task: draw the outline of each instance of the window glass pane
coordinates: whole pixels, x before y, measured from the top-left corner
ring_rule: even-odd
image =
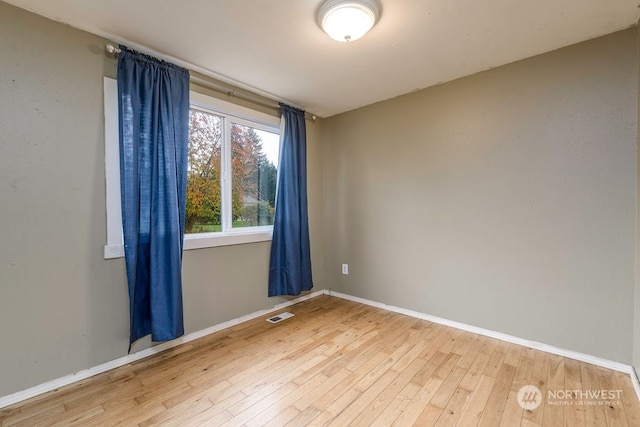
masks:
[[[279,135],[247,126],[231,123],[232,172],[232,208],[233,228],[244,227],[273,225],[278,157],[279,157]]]
[[[188,176],[185,227],[185,233],[194,233],[217,232],[221,231],[221,168],[222,118],[213,114],[194,109],[190,109],[190,116],[189,131]]]

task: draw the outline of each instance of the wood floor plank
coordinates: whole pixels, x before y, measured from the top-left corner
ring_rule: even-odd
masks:
[[[424,350],[419,357],[426,359],[430,359],[433,354],[440,351],[441,347],[448,341],[455,331],[451,328],[442,327],[438,328],[435,334],[430,341],[429,345]],[[449,353],[447,352],[443,352],[444,354]]]
[[[87,420],[85,427],[102,427],[106,425],[119,426],[135,426],[144,421],[166,411],[167,408],[160,404],[140,406],[131,401],[122,405],[115,410],[107,411],[97,416]]]
[[[176,420],[183,421],[187,414],[191,414],[192,416],[212,407],[212,402],[203,397],[201,397],[194,400],[187,401],[180,405],[177,405],[171,408],[168,408],[164,411],[144,421],[139,423],[139,426],[143,427],[152,425],[174,423]]]
[[[358,414],[348,421],[356,425],[370,425],[398,395],[407,385],[410,381],[426,362],[424,359],[414,358],[404,369],[398,370],[397,368],[393,370],[396,374],[391,383],[382,390],[375,396],[363,407],[358,408]],[[372,393],[376,389],[369,388],[366,393]],[[400,359],[399,363],[403,362]],[[366,398],[361,400],[366,401]],[[344,419],[348,419],[346,416]]]
[[[584,397],[579,400],[588,404],[589,405],[583,405],[585,408],[585,415],[586,425],[593,426],[598,426],[607,425],[606,416],[603,407],[596,404],[594,400],[588,397]],[[583,362],[580,362],[583,388],[586,392],[600,390],[600,386],[596,367]]]
[[[426,362],[412,378],[410,382],[401,390],[395,398],[371,424],[391,426],[399,416],[404,413],[404,419],[410,417],[409,412],[404,412],[407,407],[412,406],[415,417],[417,417],[421,411],[420,400],[416,398],[429,380],[445,361],[449,360],[449,356],[442,353],[436,353],[431,359]],[[438,379],[433,385],[439,385],[442,380]]]
[[[373,408],[373,402],[382,392],[385,388],[389,387],[398,376],[398,373],[392,370],[387,370],[380,378],[359,394],[355,400],[346,408],[340,412],[337,416],[333,418],[331,424],[337,426],[352,425],[354,420],[361,414],[366,411],[367,412]],[[358,424],[362,426],[367,424]]]
[[[312,402],[300,399],[293,404],[299,410],[303,411],[311,404],[318,408],[327,408],[335,401],[339,399],[341,395],[349,391],[359,380],[363,378],[387,359],[387,354],[381,351],[361,365],[357,370],[353,371],[344,370],[339,373],[334,375],[341,377],[339,382],[330,388],[323,388],[324,393],[320,396],[316,396]]]
[[[461,330],[454,330],[452,333],[442,345],[440,345],[439,351],[446,353],[453,353],[454,348],[456,348],[459,343],[463,338],[463,337],[466,332]]]
[[[478,353],[475,358],[472,362],[467,371],[477,374],[483,374],[488,365],[493,353],[496,346],[495,340],[483,340],[483,343]]]
[[[462,409],[466,405],[471,393],[464,389],[458,387],[442,412],[435,425],[439,427],[456,426],[462,414]]]
[[[502,364],[500,367],[496,376],[494,384],[490,393],[479,425],[489,427],[499,425],[507,400],[515,374],[516,368],[507,364]]]
[[[300,357],[283,368],[275,371],[268,375],[259,379],[259,380],[244,387],[241,392],[249,397],[245,400],[229,409],[232,414],[236,415],[268,396],[277,392],[283,393],[280,389],[287,386],[299,387],[293,381],[295,378],[322,361],[323,356],[316,354],[310,353],[304,357]]]
[[[466,353],[476,341],[476,334],[468,332],[464,332],[460,338],[457,341],[451,352],[464,356]]]
[[[622,405],[621,399],[622,390],[618,388],[618,385],[615,376],[610,375],[610,372],[602,368],[598,367],[597,372],[601,391],[601,395],[598,402],[604,409],[608,425],[612,425],[626,427],[628,426],[627,420]]]
[[[522,353],[524,349],[522,346],[516,344],[510,343],[503,363],[508,364],[515,367],[520,363]]]
[[[213,404],[212,406],[193,418],[193,424],[198,426],[205,425],[219,425],[231,419],[233,416],[227,409],[247,397],[239,391],[223,400]]]
[[[523,410],[518,401],[518,394],[521,388],[530,384],[531,378],[530,380],[533,364],[533,359],[525,356],[523,351],[517,354],[520,356],[517,362],[516,370],[510,391],[508,395],[503,414],[500,421],[500,426],[508,427],[520,424],[522,418]],[[510,363],[506,363],[510,356],[505,357],[505,364],[513,366],[513,360],[509,360]]]
[[[356,426],[478,426],[640,426],[640,404],[628,375],[529,348],[357,303],[324,295],[287,307],[294,317],[277,324],[265,323],[265,315],[158,354],[0,410],[0,427],[69,425],[96,426],[152,426],[244,425],[248,427],[279,426],[351,425]],[[545,397],[537,409],[523,410],[518,401],[518,391],[525,385],[537,386]],[[563,402],[546,403],[549,390],[569,391]],[[620,399],[606,402],[594,394],[604,390],[619,390]]]
[[[550,355],[547,382],[547,390],[557,391],[559,390],[563,391],[566,390],[564,376],[565,369],[564,366],[564,358],[556,355]],[[545,407],[543,418],[543,425],[553,427],[557,426],[562,427],[564,424],[564,413],[565,413],[563,404],[571,402],[566,400],[561,400],[552,404],[548,401]]]
[[[281,421],[280,426],[288,422],[301,412],[291,404],[300,396],[306,394],[320,386],[329,379],[323,374],[318,374],[305,382],[304,385],[294,381],[298,387],[294,389],[288,394],[279,393],[271,399],[273,403],[249,421],[245,423],[247,427],[258,426],[267,421],[271,422],[272,419],[284,419],[279,415],[282,413],[291,413],[291,417],[286,419],[286,421]]]
[[[64,404],[58,401],[53,401],[41,410],[23,412],[18,408],[14,411],[9,410],[0,415],[0,426],[5,427],[24,425],[38,425],[47,420],[56,418],[64,414],[65,410]]]
[[[532,385],[538,388],[542,394],[541,404],[534,410],[525,410],[523,413],[523,420],[527,420],[529,423],[541,425],[543,421],[544,412],[546,404],[545,403],[546,399],[544,397],[547,393],[548,370],[549,364],[549,354],[537,350],[532,352],[533,354],[533,362],[530,385]]]
[[[490,357],[483,373],[485,375],[493,378],[497,378],[503,364],[504,360],[506,356],[506,353],[497,348],[493,352]]]
[[[450,354],[440,353],[442,352],[436,352],[420,370],[415,374],[411,381],[421,386],[423,386],[429,380],[440,367],[444,363],[450,360]]]
[[[416,394],[413,400],[396,418],[393,424],[395,426],[419,425],[417,420],[422,414],[424,412],[430,401],[442,384],[444,380],[437,377],[433,377],[427,381]],[[377,419],[371,426],[385,426],[389,424],[383,424],[384,421]]]
[[[490,395],[496,379],[482,375],[481,375],[475,387],[470,392],[469,398],[466,404],[462,409],[458,425],[463,426],[475,426],[479,424],[481,420]]]
[[[565,388],[568,390],[581,390],[582,388],[581,372],[580,367],[580,362],[570,359],[564,359],[565,373]],[[570,405],[565,405],[564,412],[565,425],[581,427],[586,425],[584,410],[584,408],[580,405],[574,403]]]
[[[291,393],[299,387],[294,382],[289,382],[278,388],[274,395],[267,395],[261,398],[250,395],[239,403],[226,410],[234,416],[230,419],[223,425],[233,426],[240,425],[245,425],[250,421],[271,408],[283,410],[289,406],[279,398],[277,393],[281,393],[287,395]],[[238,407],[242,408],[238,413]]]
[[[436,367],[433,374],[424,384],[415,396],[410,404],[395,420],[394,425],[413,425],[414,423],[423,422],[425,418],[429,416],[433,417],[438,408],[434,408],[427,414],[423,414],[432,398],[434,397],[454,368],[461,356],[448,353],[443,362]],[[434,355],[434,364],[438,362],[440,358]],[[376,421],[373,425],[379,425]],[[418,420],[422,417],[422,421]],[[433,423],[438,419],[436,418]]]
[[[292,420],[285,424],[285,427],[301,427],[308,426],[310,423],[321,411],[313,406],[310,406],[303,411],[302,411],[294,418]]]
[[[104,409],[101,405],[97,405],[89,408],[75,408],[74,410],[66,412],[66,418],[59,421],[50,425],[54,427],[86,425],[88,419],[96,416],[96,415],[104,413]],[[41,425],[45,425],[48,423],[44,423]]]
[[[258,423],[247,423],[247,427],[255,426],[272,427],[280,427],[288,423],[300,414],[298,410],[291,406],[288,406],[287,408],[280,412],[276,414],[276,416],[272,418],[261,418],[255,421]]]
[[[622,404],[627,422],[629,426],[640,426],[640,406],[634,398],[635,394],[635,390],[631,379],[628,375],[617,372],[611,372],[615,378],[617,386],[621,391],[622,399]]]
[[[322,374],[318,374],[327,379],[319,384],[319,386],[298,395],[297,395],[295,400],[292,400],[291,405],[303,414],[309,407],[318,402],[321,397],[331,395],[331,390],[336,389],[340,390],[340,385],[345,385],[349,383],[342,383],[348,379],[352,382],[356,380],[352,378],[348,378],[353,374],[349,371],[345,369],[327,378]]]
[[[459,362],[458,361],[458,366],[467,369],[469,368],[481,350],[484,344],[484,340],[480,337],[474,334],[474,337],[466,352],[462,356]]]
[[[434,426],[441,415],[443,411],[443,409],[436,405],[428,404],[426,408],[422,412],[416,420],[414,425],[419,426]]]
[[[438,407],[444,409],[455,392],[458,387],[458,385],[466,373],[466,371],[458,366],[454,366],[451,372],[444,380],[441,386],[430,401],[430,404]]]
[[[421,389],[421,386],[414,382],[409,382],[395,397],[392,402],[388,404],[379,415],[368,424],[373,425],[377,423],[379,425],[389,426],[394,424],[394,422],[398,417],[410,405],[411,405],[414,398]]]

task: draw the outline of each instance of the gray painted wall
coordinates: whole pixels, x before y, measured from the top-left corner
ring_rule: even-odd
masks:
[[[636,165],[638,76],[637,67],[636,32],[634,28],[329,118],[323,125],[326,284],[338,291],[629,364],[632,355],[636,202]],[[350,263],[350,275],[340,275],[340,263]]]
[[[103,104],[102,87],[103,76],[115,77],[115,60],[103,54],[106,40],[48,20],[0,2],[0,205],[0,392],[2,396],[124,356],[128,346],[128,298],[123,259],[103,260],[103,246],[106,242]],[[186,333],[192,332],[278,304],[283,298],[267,298],[268,259],[270,246],[269,242],[189,251],[184,254],[184,304]],[[308,122],[309,184],[310,224],[315,290],[323,288],[322,180],[320,123]],[[133,350],[142,349],[151,343],[142,341]]]

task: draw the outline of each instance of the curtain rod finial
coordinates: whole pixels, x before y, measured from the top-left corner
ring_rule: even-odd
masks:
[[[109,54],[114,55],[118,55],[121,51],[121,49],[110,44],[107,44],[106,46],[106,50]]]

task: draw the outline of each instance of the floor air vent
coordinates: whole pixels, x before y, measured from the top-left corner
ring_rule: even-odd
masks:
[[[294,315],[288,312],[283,312],[273,317],[266,319],[267,322],[274,323],[278,323],[289,318],[294,316]]]

